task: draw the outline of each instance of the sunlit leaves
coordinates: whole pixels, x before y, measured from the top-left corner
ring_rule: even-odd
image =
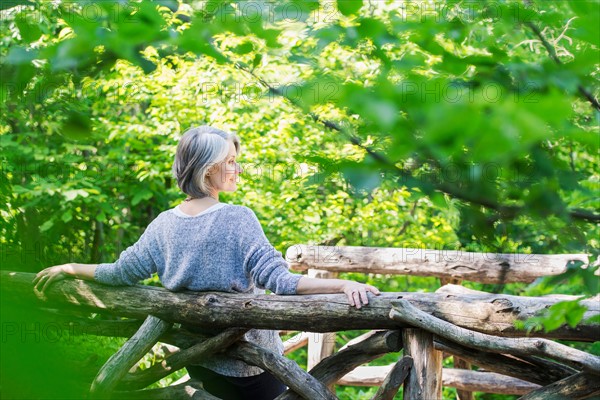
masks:
[[[19,33],[25,42],[33,42],[39,39],[42,34],[40,27],[34,21],[30,19],[26,13],[20,13],[15,17],[15,22],[19,30]]]
[[[520,323],[519,326],[528,330],[537,330],[542,327],[547,332],[555,330],[564,325],[568,325],[574,329],[582,318],[587,308],[581,305],[576,299],[572,301],[567,301],[559,302],[548,308],[544,314],[540,316],[531,318],[526,321]]]
[[[343,15],[348,16],[355,14],[359,11],[363,4],[362,0],[337,0],[337,6],[339,10]]]
[[[142,189],[136,193],[133,197],[130,203],[134,206],[141,202],[139,201],[146,200],[152,198],[153,194],[151,190],[146,189]]]
[[[296,0],[281,2],[210,1],[197,3],[166,1],[53,3],[34,20],[28,12],[8,14],[2,42],[2,110],[7,112],[6,130],[28,139],[6,140],[12,164],[25,164],[30,158],[62,166],[78,165],[67,173],[30,173],[12,182],[14,207],[37,208],[45,195],[61,200],[47,200],[57,216],[36,221],[48,235],[63,232],[65,224],[104,222],[112,239],[118,229],[140,228],[145,221],[142,210],[172,205],[180,193],[168,173],[177,135],[194,124],[209,123],[241,133],[249,146],[248,156],[256,173],[248,176],[246,189],[233,199],[258,207],[276,237],[288,241],[308,239],[398,245],[397,231],[418,243],[454,244],[458,236],[463,247],[491,250],[522,246],[542,252],[598,251],[597,226],[584,228],[567,214],[572,207],[597,210],[598,113],[581,94],[581,86],[595,95],[598,82],[597,2],[371,2],[344,0],[325,2]],[[294,169],[268,175],[266,167],[291,160],[310,166],[306,176]],[[538,27],[561,61],[557,64],[531,26]],[[93,196],[63,198],[73,190],[98,190]],[[576,309],[560,308],[559,312],[578,314]],[[365,145],[381,156],[368,155]],[[412,203],[422,207],[410,214]],[[90,240],[82,232],[76,240]]]
[[[574,31],[569,33],[569,34],[582,40],[584,40],[598,47],[600,40],[600,3],[596,0],[591,0],[589,1],[577,1],[569,2],[569,7],[577,14],[577,18],[573,23],[574,27]]]
[[[91,122],[88,116],[81,112],[75,111],[71,111],[68,115],[62,127],[62,134],[71,139],[81,140],[85,138],[91,134]]]

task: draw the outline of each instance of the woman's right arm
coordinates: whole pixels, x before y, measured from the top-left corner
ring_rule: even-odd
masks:
[[[349,304],[359,309],[361,308],[361,300],[363,305],[367,305],[368,303],[367,291],[377,295],[381,292],[374,286],[349,280],[333,279],[325,279],[311,278],[304,276],[298,281],[296,292],[298,294],[319,294],[344,293],[347,295]]]

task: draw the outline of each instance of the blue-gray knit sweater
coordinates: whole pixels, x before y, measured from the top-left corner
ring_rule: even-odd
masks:
[[[157,272],[162,284],[166,289],[174,291],[185,289],[196,291],[216,291],[263,294],[266,288],[276,294],[295,294],[300,275],[289,272],[289,265],[278,251],[268,241],[254,212],[249,207],[219,203],[197,215],[190,216],[181,212],[178,207],[162,212],[148,226],[137,242],[122,252],[117,262],[99,264],[95,271],[95,280],[108,285],[133,285]],[[221,355],[214,355],[196,364],[224,375],[241,377],[258,375],[264,370]],[[283,355],[283,346],[277,331],[252,329],[245,335],[245,339]]]

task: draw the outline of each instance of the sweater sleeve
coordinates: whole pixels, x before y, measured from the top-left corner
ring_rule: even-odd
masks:
[[[130,286],[135,284],[144,279],[150,278],[152,273],[156,272],[157,268],[150,251],[156,241],[154,225],[156,220],[154,220],[146,229],[137,242],[122,252],[116,262],[112,263],[102,263],[97,265],[94,274],[94,279],[98,282],[113,286]]]
[[[244,211],[243,215],[241,219],[240,234],[241,243],[243,250],[243,265],[244,271],[250,278],[258,288],[267,289],[276,294],[281,295],[285,295],[296,294],[297,285],[302,275],[289,272],[289,265],[283,257],[281,252],[277,251],[270,243],[266,237],[258,219],[253,211],[247,207],[243,207]]]

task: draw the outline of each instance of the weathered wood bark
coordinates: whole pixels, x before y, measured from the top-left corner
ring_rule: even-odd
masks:
[[[158,340],[160,336],[167,332],[172,327],[172,323],[164,321],[159,318],[149,315],[140,328],[104,365],[97,374],[91,386],[90,392],[93,397],[97,396],[101,397],[105,396],[111,392],[122,378],[127,374],[128,370],[146,354]]]
[[[530,364],[535,366],[537,369],[541,369],[545,371],[553,371],[558,374],[562,374],[561,379],[564,379],[564,378],[574,374],[580,372],[576,367],[569,366],[555,361],[536,356],[530,356],[520,355],[518,358]],[[556,379],[551,382],[553,382],[560,379]]]
[[[492,296],[498,296],[491,293],[477,290],[465,287],[459,284],[446,284],[442,286],[435,291],[436,293],[450,295],[463,295]],[[555,294],[551,294],[549,295],[541,296],[540,299],[550,299],[563,301],[567,301],[581,299],[585,296],[580,295],[578,296],[573,295]],[[600,295],[597,295],[587,300],[592,301],[596,301],[596,302],[600,300]]]
[[[444,288],[446,286],[458,287],[462,288],[460,279],[446,279],[442,278],[440,279],[442,287],[435,292],[440,293]],[[454,368],[460,369],[471,370],[471,364],[467,361],[455,355],[454,354],[453,359]],[[457,389],[457,400],[475,400],[472,392],[460,389]]]
[[[112,399],[143,400],[181,400],[185,399],[196,400],[220,400],[218,397],[214,396],[202,389],[202,383],[192,379],[190,379],[185,382],[176,385],[172,385],[164,388],[130,391],[115,391]]]
[[[339,350],[340,351],[344,350],[349,347],[364,341],[375,335],[379,332],[388,332],[385,330],[371,330],[369,331],[364,333],[350,340],[343,345]]]
[[[71,310],[43,307],[33,310],[28,310],[31,319],[43,325],[50,327],[55,331],[61,331],[61,335],[79,336],[86,335],[117,337],[130,337],[138,331],[145,318],[124,320],[118,319],[91,319],[88,312],[81,312],[82,310]]]
[[[309,371],[323,359],[333,354],[335,345],[336,336],[335,332],[318,333],[314,332],[310,332],[309,335],[307,357],[307,370]],[[323,279],[331,279],[337,277],[337,273],[333,273],[326,271],[312,269],[308,269],[308,277]]]
[[[570,262],[580,261],[587,265],[589,261],[587,254],[559,254],[555,255],[478,253],[459,251],[400,248],[382,248],[360,247],[293,245],[286,252],[286,258],[293,270],[300,271],[313,268],[335,272],[353,272],[426,276],[433,276],[446,279],[457,279],[488,283],[530,282],[541,276],[558,275],[566,271]]]
[[[456,388],[464,391],[470,393],[477,391],[487,393],[492,393],[510,395],[523,395],[539,388],[541,386],[536,384],[519,379],[491,372],[474,371],[459,369],[449,369],[443,369],[443,385]]]
[[[478,391],[488,393],[522,395],[539,388],[541,386],[526,381],[490,372],[478,371],[458,370],[451,368],[442,368],[442,386],[447,387],[461,388],[470,392]],[[383,384],[384,378],[391,370],[393,365],[385,366],[362,366],[357,368],[343,377],[338,381],[338,385],[359,386],[379,386]]]
[[[373,331],[369,336],[336,353],[322,361],[311,370],[310,374],[320,381],[327,385],[337,382],[343,376],[358,366],[368,362],[390,352],[399,352],[402,348],[402,340],[400,331]],[[277,398],[278,400],[287,399],[293,399],[297,398],[294,393],[288,390]]]
[[[579,372],[567,366],[545,360],[547,365],[542,367],[519,358],[486,352],[459,345],[451,341],[438,336],[434,336],[434,347],[439,350],[449,354],[457,355],[473,364],[490,371],[512,377],[521,379],[544,386]]]
[[[311,369],[322,360],[333,353],[335,345],[336,333],[334,332],[319,333],[309,332],[307,341],[308,347],[307,370]]]
[[[413,359],[409,356],[404,356],[396,363],[386,377],[378,390],[372,400],[392,400],[407,377],[413,365]]]
[[[454,356],[454,368],[467,371],[471,371],[471,364],[467,361],[459,357]],[[457,389],[457,400],[475,400],[472,392],[467,390],[461,389]]]
[[[442,399],[442,353],[434,349],[433,344],[433,335],[426,331],[419,329],[404,329],[403,334],[404,354],[413,358],[413,365],[407,378],[404,383],[403,399],[408,400],[437,399]]]
[[[188,365],[198,362],[204,357],[215,353],[226,348],[243,337],[247,329],[231,328],[213,337],[211,337],[184,350],[182,350],[172,355],[160,363],[156,364],[145,370],[125,376],[122,380],[122,387],[130,389],[138,389],[143,388],[155,382]]]
[[[384,293],[379,296],[371,296],[370,304],[358,310],[348,305],[345,295],[281,296],[267,295],[263,296],[191,291],[171,292],[161,288],[137,286],[115,288],[101,284],[74,279],[59,281],[47,290],[45,298],[39,301],[40,305],[48,304],[142,319],[151,314],[169,321],[224,329],[230,327],[242,327],[262,329],[290,329],[302,331],[323,332],[356,329],[397,329],[398,323],[388,318],[391,301],[397,298],[409,299],[419,309],[457,325],[478,331],[501,336],[524,336],[525,332],[514,329],[514,319],[525,319],[556,303],[556,299],[535,298],[501,295],[451,295],[428,293]],[[0,281],[3,302],[10,297],[26,297],[35,298],[31,282],[35,274],[0,271]],[[583,341],[600,340],[598,325],[585,322],[575,329],[565,326],[549,333],[536,332],[536,336]],[[596,301],[581,301],[589,309],[584,318],[600,314],[600,304]]]
[[[308,344],[309,332],[301,332],[283,342],[284,348],[284,356]]]
[[[572,376],[536,390],[520,398],[520,400],[559,400],[568,399],[573,400],[584,399],[600,395],[600,379],[596,376],[585,373],[579,373]]]
[[[390,352],[399,352],[403,347],[401,331],[373,331],[372,334],[359,342],[355,342],[351,345],[325,359],[309,372],[321,381],[325,382],[328,384],[336,381],[348,371],[359,365],[363,364]]]
[[[465,346],[497,353],[505,353],[524,356],[535,355],[551,358],[572,364],[578,365],[586,370],[595,374],[600,374],[600,357],[583,352],[558,343],[543,339],[523,338],[514,339],[497,337],[467,330],[456,326],[427,314],[413,306],[406,300],[392,301],[393,307],[390,315],[393,319],[416,326]]]
[[[68,311],[41,307],[39,313],[35,313],[35,321],[45,326],[49,327],[59,335],[82,336],[87,335],[113,337],[124,337],[129,338],[137,332],[144,321],[137,319],[120,320],[110,319],[90,319],[87,313],[77,312],[77,309]],[[176,346],[180,348],[187,348],[193,345],[199,341],[207,339],[207,337],[190,332],[182,328],[174,327],[159,338],[159,342]],[[30,310],[33,312],[39,310]]]
[[[254,344],[246,342],[242,342],[234,345],[230,348],[226,350],[226,354],[232,357],[239,359],[268,371],[303,398],[311,400],[314,399],[325,399],[332,400],[337,399],[335,395],[329,391],[325,385],[311,375],[302,370],[295,362],[282,356],[278,355],[271,351],[260,347]]]

